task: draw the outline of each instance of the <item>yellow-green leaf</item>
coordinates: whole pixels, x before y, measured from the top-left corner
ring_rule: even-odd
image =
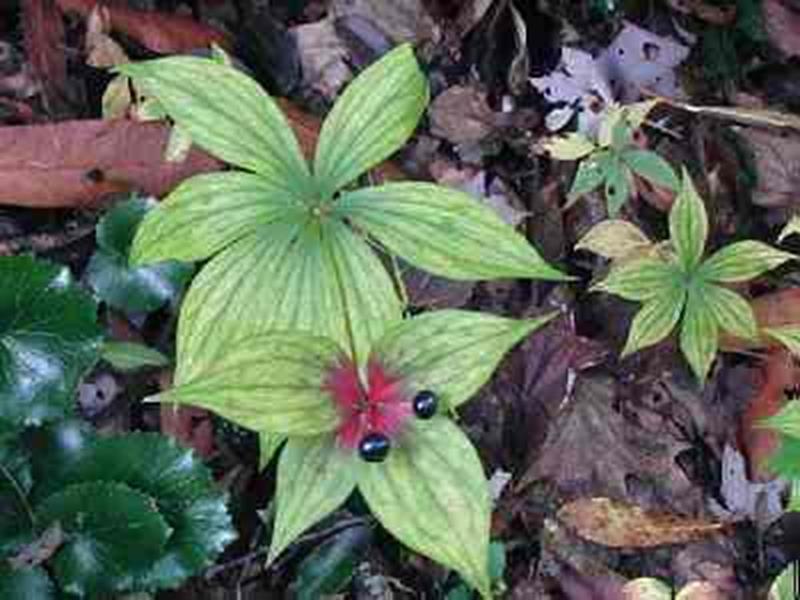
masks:
[[[252,430],[282,435],[310,435],[331,431],[337,427],[339,418],[333,400],[325,386],[327,376],[341,359],[343,353],[340,347],[328,339],[298,332],[275,331],[264,335],[249,337],[232,344],[223,344],[215,362],[189,380],[147,399],[151,401],[193,405],[208,409],[241,426]]]
[[[494,211],[464,192],[435,184],[416,182],[399,182],[364,188],[344,194],[337,203],[337,213],[369,233],[390,250],[415,266],[441,276],[453,279],[466,280],[520,277],[561,281],[570,279],[546,263],[532,245],[500,219]]]
[[[589,138],[582,134],[576,132],[572,132],[565,135],[552,137],[544,141],[541,145],[542,149],[548,153],[553,158],[559,160],[577,160],[590,154],[598,148]]]
[[[608,259],[620,259],[633,253],[643,251],[653,245],[650,239],[635,225],[629,221],[618,219],[607,219],[593,226],[578,242],[575,246],[575,250],[587,250]]]
[[[602,281],[592,287],[592,291],[602,291],[616,295],[628,300],[639,301],[647,301],[662,295],[675,286],[676,282],[680,281],[681,275],[676,265],[656,257],[645,257],[614,266],[608,276]]]
[[[672,331],[680,318],[685,301],[686,292],[681,285],[673,285],[645,303],[635,316],[631,324],[626,344],[621,356],[625,357],[637,351],[657,343],[667,337]]]
[[[706,305],[714,316],[719,328],[739,337],[754,340],[758,335],[758,326],[751,306],[741,295],[729,289],[710,284],[699,286],[703,295]]]
[[[441,310],[406,320],[390,328],[377,344],[374,353],[392,374],[401,378],[414,390],[433,389],[451,409],[469,399],[489,378],[504,355],[515,345],[554,316],[554,314],[528,320],[509,319],[483,313],[455,310]]]
[[[392,449],[384,464],[362,463],[357,483],[371,511],[389,532],[408,547],[455,570],[486,598],[490,598],[490,580],[488,570],[488,557],[490,518],[490,501],[487,482],[477,453],[462,431],[447,418],[438,417],[428,422],[416,421],[398,445]]]
[[[779,250],[761,242],[753,240],[747,240],[728,245],[715,253],[702,264],[698,273],[705,280],[725,283],[747,281],[781,265],[785,262],[797,258],[794,254]]]
[[[787,348],[795,357],[800,358],[800,327],[796,326],[782,326],[780,327],[764,328],[762,332],[775,339]]]
[[[713,313],[707,305],[702,292],[696,289],[690,289],[683,315],[680,339],[680,347],[695,375],[700,382],[704,383],[716,354],[718,346],[718,326]]]
[[[670,211],[669,222],[670,238],[677,253],[679,262],[685,271],[690,272],[696,268],[701,260],[704,250],[708,233],[708,220],[706,211],[702,200],[699,196],[688,172],[684,168],[681,188]]]
[[[136,265],[173,259],[187,261],[201,260],[211,256],[240,239],[275,221],[302,214],[302,203],[283,182],[273,182],[261,176],[243,172],[225,172],[198,175],[183,182],[154,209],[148,212],[137,230],[131,251],[131,262]]]
[[[286,182],[303,197],[310,197],[314,190],[307,164],[301,152],[296,138],[277,105],[254,80],[232,67],[210,59],[188,56],[175,56],[142,62],[119,65],[115,70],[130,77],[146,97],[155,98],[176,124],[188,134],[195,143],[230,164],[259,173],[275,184]]]
[[[277,476],[276,503],[277,507],[268,561],[272,561],[302,533],[339,507],[355,489],[359,457],[353,451],[347,452],[338,447],[334,435],[290,438],[280,457]]]
[[[314,171],[323,199],[328,197],[401,148],[413,132],[428,103],[429,95],[427,81],[418,64],[410,44],[403,44],[388,53],[358,76],[346,89],[324,121],[318,142],[314,162]]]

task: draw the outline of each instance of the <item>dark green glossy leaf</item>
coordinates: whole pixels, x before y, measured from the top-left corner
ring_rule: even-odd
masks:
[[[101,331],[96,322],[96,307],[92,299],[73,284],[68,270],[24,256],[16,257],[0,257],[0,420],[15,424],[35,424],[64,417],[71,412],[75,390],[79,380],[97,360],[102,339]]]
[[[371,529],[365,525],[354,525],[343,530],[316,547],[298,566],[296,578],[291,587],[295,592],[297,600],[314,600],[341,592],[351,579],[364,551],[372,539]]]
[[[7,600],[56,600],[56,594],[53,583],[45,570],[40,567],[14,569],[5,561],[0,561],[0,598]]]
[[[193,265],[171,261],[137,267],[130,267],[128,259],[131,246],[136,230],[151,206],[145,199],[137,198],[118,204],[99,222],[96,232],[98,247],[87,268],[86,278],[90,286],[101,299],[112,307],[128,312],[149,312],[159,308],[179,295],[193,273]]]
[[[380,163],[400,148],[412,134],[428,103],[428,90],[427,81],[416,60],[410,44],[403,44],[389,52],[359,75],[344,91],[323,123],[318,142],[314,162],[314,175],[318,182],[323,198],[328,198],[336,191],[354,180],[370,168]]]
[[[72,485],[46,499],[35,508],[41,523],[46,525],[59,522],[66,536],[66,541],[51,560],[53,572],[61,587],[67,592],[81,595],[115,591],[129,588],[133,582],[133,573],[146,567],[162,553],[171,531],[163,517],[158,513],[153,499],[122,484],[102,482]]]
[[[277,508],[268,560],[272,561],[299,535],[339,507],[354,490],[358,457],[352,452],[345,452],[338,448],[334,435],[314,436],[290,438],[279,459],[276,499]]]
[[[39,495],[54,491],[66,485],[95,482],[112,482],[121,483],[149,497],[172,531],[162,553],[152,554],[150,563],[134,571],[134,586],[142,589],[173,587],[213,562],[217,556],[235,536],[225,504],[225,496],[217,488],[209,471],[191,451],[176,444],[173,439],[156,434],[135,433],[122,436],[96,439],[68,468],[54,473],[36,489]]]
[[[19,435],[0,444],[0,557],[13,553],[23,545],[30,542],[34,536],[34,525],[29,496],[33,483],[32,469],[28,452]]]
[[[148,367],[162,367],[167,366],[171,363],[168,358],[158,351],[145,345],[128,342],[108,341],[104,343],[102,350],[102,359],[109,363],[116,369],[122,371],[130,371]]]

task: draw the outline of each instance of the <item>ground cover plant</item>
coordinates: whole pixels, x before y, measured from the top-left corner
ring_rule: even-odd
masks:
[[[221,3],[108,3],[34,0],[0,5],[0,331],[0,597],[256,598],[683,598],[781,599],[794,595],[798,503],[800,298],[797,288],[797,181],[792,166],[800,157],[793,76],[797,19],[785,0],[681,3],[564,3],[317,0]]]

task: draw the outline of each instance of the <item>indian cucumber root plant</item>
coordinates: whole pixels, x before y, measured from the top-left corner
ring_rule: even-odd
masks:
[[[367,172],[405,146],[429,105],[428,83],[410,45],[400,45],[363,71],[344,90],[323,122],[313,157],[308,161],[277,103],[219,51],[211,58],[180,56],[122,64],[115,71],[128,78],[149,113],[170,118],[175,132],[230,165],[230,169],[188,178],[151,210],[144,202],[122,205],[107,215],[98,231],[99,250],[91,262],[89,283],[102,300],[120,310],[155,310],[180,291],[192,273],[191,262],[201,263],[179,307],[174,382],[147,401],[201,407],[258,434],[263,464],[277,455],[277,484],[267,560],[271,565],[303,534],[330,515],[357,491],[380,524],[403,545],[455,571],[485,599],[493,596],[490,553],[492,498],[479,454],[458,423],[458,411],[488,381],[507,352],[556,316],[555,310],[520,319],[458,309],[429,310],[410,317],[400,263],[452,280],[526,279],[579,286],[575,278],[545,261],[535,247],[490,208],[462,191],[427,182],[410,181],[369,184]],[[736,241],[706,256],[709,233],[708,212],[686,168],[679,177],[663,157],[640,146],[636,134],[656,103],[610,107],[596,137],[575,133],[543,144],[555,159],[580,161],[570,193],[570,203],[602,186],[611,218],[623,211],[640,178],[674,196],[667,218],[668,241],[655,244],[631,222],[614,219],[596,224],[578,246],[610,259],[607,275],[589,289],[642,304],[630,325],[620,359],[667,340],[677,328],[677,344],[699,387],[707,380],[724,332],[745,340],[768,339],[800,352],[800,329],[791,326],[761,327],[740,285],[797,257],[756,240]],[[229,519],[203,468],[157,437],[101,442],[83,432],[73,436],[91,450],[69,451],[52,482],[13,487],[19,513],[28,513],[29,526],[1,551],[15,556],[57,521],[68,535],[50,570],[61,589],[74,594],[171,587],[206,566],[232,538]],[[23,430],[45,426],[45,437],[63,440],[69,392],[100,355],[100,333],[79,334],[76,321],[83,319],[93,328],[93,306],[75,308],[75,331],[59,334],[71,343],[63,385],[51,380],[35,394],[19,380],[0,379],[22,397],[0,388],[0,433],[13,432],[0,439],[0,458],[17,451],[23,462],[35,454]],[[128,554],[116,547],[102,520],[116,502],[136,517],[147,536]],[[26,270],[32,286],[50,295],[67,285],[53,269],[26,260],[0,263],[0,279],[18,285],[8,273]],[[30,342],[29,332],[41,328],[40,342],[55,325],[41,314],[12,320],[0,315],[0,349]],[[105,586],[99,569],[83,563],[79,538],[102,549],[115,576]],[[144,455],[175,472],[162,487],[145,472]],[[777,416],[770,423],[791,438],[799,431],[797,410]],[[139,286],[155,280],[171,294],[139,295]],[[132,362],[158,365],[164,357],[135,351]],[[30,289],[5,298],[9,309],[25,312],[19,301]],[[42,560],[33,571],[40,585],[51,585]],[[79,503],[86,501],[94,513],[88,524],[81,521]],[[141,446],[127,471],[120,453]],[[186,500],[183,476],[196,487],[193,501]],[[132,292],[114,293],[117,279],[130,283]],[[210,538],[203,545],[196,539],[204,522]],[[0,591],[11,576],[0,566]],[[198,497],[214,510],[204,517]]]

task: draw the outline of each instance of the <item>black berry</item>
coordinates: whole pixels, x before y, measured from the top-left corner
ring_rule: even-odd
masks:
[[[415,414],[421,419],[429,419],[436,414],[438,406],[438,398],[435,393],[429,390],[423,390],[416,394],[413,400],[413,406]]]
[[[385,434],[374,432],[366,435],[362,438],[359,444],[359,453],[362,459],[368,462],[382,462],[388,454],[391,444],[389,439]]]

